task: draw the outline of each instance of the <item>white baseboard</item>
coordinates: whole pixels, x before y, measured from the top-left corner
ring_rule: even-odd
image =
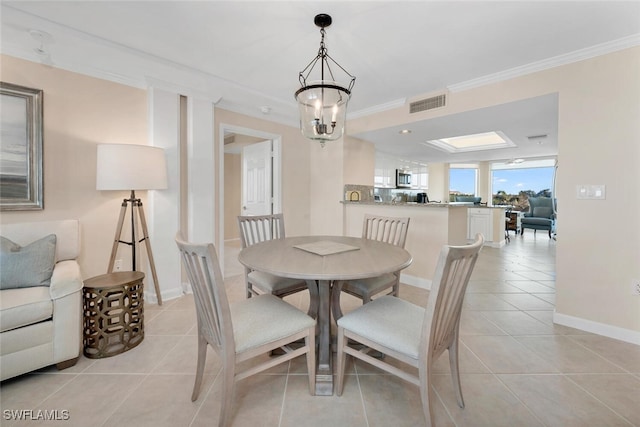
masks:
[[[601,323],[559,313],[554,312],[553,321],[557,324],[570,327],[584,331],[638,345],[640,345],[640,332]],[[428,290],[431,290],[431,281],[426,279],[401,273],[401,283]]]
[[[432,289],[431,288],[431,280],[425,279],[420,277],[408,275],[403,273],[401,273],[400,281],[401,283],[428,290]]]
[[[554,311],[553,319],[554,323],[592,333],[638,345],[640,345],[640,332],[601,323],[555,312]]]
[[[163,302],[178,298],[184,295],[186,292],[181,288],[176,287],[169,290],[164,290],[162,293],[162,298]],[[144,300],[150,303],[157,304],[158,300],[155,292],[145,291],[144,296]]]

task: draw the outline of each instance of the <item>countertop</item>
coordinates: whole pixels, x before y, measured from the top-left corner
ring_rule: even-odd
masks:
[[[386,202],[364,201],[350,201],[344,200],[340,202],[346,205],[364,205],[387,206],[395,206],[425,208],[469,208],[469,207],[485,209],[505,209],[505,207],[476,205],[469,203],[435,203],[399,202]]]

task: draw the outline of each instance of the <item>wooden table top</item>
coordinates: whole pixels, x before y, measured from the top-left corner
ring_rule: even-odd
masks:
[[[144,273],[137,271],[119,271],[96,276],[88,279],[84,281],[84,287],[91,288],[107,288],[129,284],[141,280],[145,277]]]
[[[362,238],[339,236],[299,236],[273,240],[257,244],[241,250],[238,258],[241,264],[251,269],[265,272],[283,277],[296,278],[308,280],[349,280],[373,277],[392,272],[402,270],[411,264],[412,258],[408,251],[400,247],[389,244]],[[327,255],[320,255],[300,249],[294,246],[309,244],[318,242],[335,243],[357,247],[358,249]]]

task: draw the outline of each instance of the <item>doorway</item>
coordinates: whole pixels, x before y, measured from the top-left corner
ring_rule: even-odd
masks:
[[[237,260],[237,254],[240,249],[239,233],[236,217],[242,214],[242,185],[245,180],[242,175],[242,148],[266,141],[271,141],[272,149],[272,172],[269,179],[265,184],[272,188],[272,213],[282,212],[281,191],[281,136],[279,135],[248,128],[225,124],[220,124],[220,140],[225,142],[220,145],[218,165],[219,165],[221,187],[219,206],[220,229],[218,246],[222,263],[223,277],[228,277],[245,272]]]

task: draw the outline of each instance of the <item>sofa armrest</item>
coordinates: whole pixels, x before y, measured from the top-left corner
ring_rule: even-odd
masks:
[[[55,300],[79,291],[83,286],[83,281],[81,276],[79,264],[74,260],[65,260],[57,263],[54,268],[50,284],[50,293],[52,300]]]

